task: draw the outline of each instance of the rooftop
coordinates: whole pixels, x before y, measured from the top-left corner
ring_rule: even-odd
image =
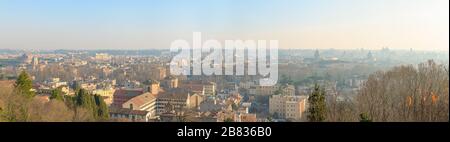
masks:
[[[126,102],[124,103],[131,103],[135,106],[139,107],[145,104],[146,103],[150,102],[156,99],[155,96],[148,92],[143,94],[142,94],[135,97],[134,97]]]
[[[190,93],[190,91],[186,89],[178,88],[168,91],[164,92],[162,92],[159,94],[157,98],[162,99],[187,99],[187,98]]]
[[[119,89],[114,92],[114,96],[123,96],[132,97],[137,96],[144,93],[145,92],[141,89]]]

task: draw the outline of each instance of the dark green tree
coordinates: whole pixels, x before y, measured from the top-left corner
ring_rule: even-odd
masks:
[[[15,87],[16,91],[17,91],[21,94],[27,97],[27,98],[31,98],[35,96],[35,93],[31,90],[32,88],[32,80],[29,76],[27,72],[23,71],[22,71],[18,77],[15,83]]]
[[[309,112],[307,117],[310,122],[321,122],[325,120],[326,116],[325,91],[320,86],[316,84],[314,88],[314,90],[311,94],[308,99],[310,105],[308,109],[308,113]]]
[[[95,104],[95,101],[93,95],[89,94],[86,90],[82,89],[79,89],[76,96],[75,97],[75,102],[76,106],[81,107],[87,109],[90,113],[91,111],[94,117],[96,116],[96,112],[97,108]]]
[[[89,109],[91,109],[92,111],[93,101],[94,100],[91,94],[89,94],[86,90],[82,89],[78,89],[80,90],[78,91],[75,100],[76,98],[76,105],[79,106]]]
[[[107,106],[102,97],[98,95],[94,95],[87,92],[83,89],[79,89],[76,96],[75,97],[75,103],[74,103],[77,107],[81,107],[87,109],[92,115],[96,120],[100,121],[104,121],[109,119],[109,111]]]
[[[73,81],[71,85],[69,86],[74,90],[80,90],[81,89],[81,85],[79,81]]]
[[[109,111],[107,106],[102,97],[98,95],[94,95],[94,97],[97,109],[96,112],[97,112],[96,115],[98,120],[102,120],[102,121],[110,119],[109,118]]]
[[[239,106],[236,104],[234,103],[230,106],[233,108],[231,109],[235,111],[238,110]]]
[[[366,113],[361,113],[360,116],[360,122],[372,122],[372,121]]]

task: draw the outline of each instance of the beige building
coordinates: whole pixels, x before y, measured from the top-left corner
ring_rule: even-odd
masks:
[[[107,88],[97,89],[93,91],[93,94],[95,94],[99,95],[103,97],[106,104],[109,106],[111,105],[113,101],[113,97],[115,90],[114,88],[110,87],[111,88]]]
[[[92,91],[96,90],[97,86],[97,84],[93,83],[83,83],[79,85],[82,87],[80,88],[90,91]]]
[[[47,80],[46,85],[52,88],[57,88],[61,86],[67,86],[67,82],[64,82],[60,81],[60,78],[50,78],[52,79],[48,81]]]
[[[285,86],[282,90],[282,94],[290,96],[295,96],[296,90],[295,91],[295,86],[291,85],[289,85]]]
[[[198,91],[202,90],[203,94],[207,96],[213,96],[217,93],[215,92],[216,88],[216,84],[213,82],[194,81],[187,81],[189,82],[185,82],[180,85],[180,88],[184,88],[186,89]]]
[[[216,84],[213,82],[207,82],[209,83],[205,83],[204,86],[204,91],[205,95],[210,96],[215,96],[215,94]]]
[[[167,92],[160,92],[157,97],[156,112],[159,116],[160,115],[170,110],[182,111],[187,108],[190,104],[190,103],[189,99],[190,95],[187,91],[183,90],[171,90]]]
[[[256,114],[242,113],[238,113],[240,114],[235,115],[235,119],[234,122],[257,122],[257,119]]]
[[[111,58],[111,56],[105,53],[96,53],[94,59],[97,60],[104,61],[112,59]]]
[[[280,118],[284,119],[288,119],[299,120],[303,117],[304,113],[306,110],[307,96],[296,96],[278,95],[274,95],[270,97],[269,102],[269,112],[271,115],[275,115]]]
[[[254,85],[249,88],[249,94],[254,95],[263,95],[261,96],[275,95],[275,92],[281,88],[281,93],[285,95],[294,96],[295,94],[295,87],[292,85],[282,86],[278,85],[272,86],[266,86]]]
[[[194,108],[196,109],[200,107],[200,104],[204,101],[204,97],[205,96],[194,93],[193,95],[189,96],[189,108]]]

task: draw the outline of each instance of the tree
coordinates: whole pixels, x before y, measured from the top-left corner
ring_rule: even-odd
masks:
[[[429,122],[440,121],[448,122],[449,118],[449,75],[445,65],[440,65],[431,60],[425,63],[422,63],[417,66],[407,65],[395,67],[387,71],[382,71],[372,74],[364,84],[359,93],[356,99],[359,113],[367,113],[371,120],[375,122],[400,121],[402,122],[409,121]]]
[[[367,114],[368,113],[361,113],[360,116],[360,122],[372,122],[372,121]]]
[[[98,95],[94,95],[95,101],[97,108],[96,113],[97,111],[96,115],[98,120],[108,120],[109,118],[109,111],[107,106],[102,97]]]
[[[34,102],[30,104],[30,117],[28,121],[35,122],[68,122],[72,121],[73,116],[74,112],[67,107],[64,102],[55,100],[50,100],[49,102],[33,101]]]
[[[270,117],[268,117],[265,119],[269,122],[274,122],[273,118],[269,116]]]
[[[320,88],[320,86],[316,84],[314,88],[314,90],[311,94],[308,99],[310,106],[308,109],[309,114],[308,115],[307,117],[310,122],[321,122],[325,120],[326,113],[327,113],[326,109],[325,94],[324,90]]]
[[[94,95],[87,92],[83,89],[80,89],[77,93],[75,97],[73,102],[75,110],[75,117],[79,117],[76,115],[78,115],[77,111],[81,108],[85,112],[92,114],[93,119],[97,120],[98,121],[105,121],[109,119],[109,111],[107,106],[102,97],[98,95]],[[85,115],[86,118],[86,114],[82,114]]]
[[[237,104],[233,103],[231,104],[232,110],[236,111],[237,109],[238,111],[239,106]]]
[[[53,100],[65,101],[64,100],[63,93],[61,89],[62,88],[55,88],[57,89],[53,89],[51,93],[50,99]]]
[[[284,85],[289,84],[293,84],[294,81],[289,77],[284,74],[281,76],[280,84]]]
[[[90,94],[83,89],[80,89],[77,93],[75,100],[76,101],[76,105],[82,107],[83,107],[90,110],[95,110],[94,103],[94,99],[91,94]]]
[[[231,118],[227,118],[223,121],[226,122],[233,122],[235,121]]]
[[[16,91],[17,91],[21,94],[27,97],[27,98],[31,98],[34,97],[35,94],[34,93],[31,89],[32,89],[32,81],[28,74],[24,71],[22,71],[18,77],[15,83],[15,87]]]
[[[15,95],[9,98],[10,99],[11,99],[6,106],[4,111],[2,114],[3,119],[9,122],[25,122],[29,120],[29,114],[28,103],[24,103],[27,102],[28,102],[29,99],[24,97],[25,96],[17,96]]]
[[[13,87],[9,87],[0,86],[0,121],[15,122],[62,122],[75,121],[79,122],[98,121],[105,121],[109,119],[108,109],[103,99],[99,96],[96,97],[83,90],[78,91],[74,97],[62,95],[62,91],[58,89],[53,90],[50,102],[46,102],[36,98],[29,98],[24,95],[17,95],[17,93],[22,93],[19,89],[19,85]],[[64,101],[57,101],[62,100]]]

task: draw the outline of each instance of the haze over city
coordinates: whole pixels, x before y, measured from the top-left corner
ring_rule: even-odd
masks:
[[[230,0],[107,0],[0,0],[0,122],[244,122],[449,122],[449,0]],[[294,136],[303,140],[304,136],[312,136],[297,130],[318,130],[321,126],[265,125],[255,123],[255,127],[222,127],[222,132],[206,128],[215,126],[207,124],[201,127],[192,127],[186,123],[181,126],[173,129],[163,125],[161,130],[154,124],[146,125],[160,133],[170,133],[170,137],[177,136],[216,140],[217,137],[239,136],[271,136],[273,126],[274,133]],[[344,134],[335,134],[342,126],[332,128],[335,135],[323,135],[322,131],[314,138],[357,135],[347,129],[343,130]],[[142,127],[137,129],[121,128],[116,130],[134,130],[134,136],[140,136],[135,131],[143,131]],[[280,128],[295,133],[289,134],[276,130]],[[112,136],[122,136],[122,131],[117,134],[107,133]],[[423,129],[434,133],[428,135],[436,136],[435,130]],[[398,129],[393,129],[394,135],[398,135]],[[409,124],[401,127],[411,129]],[[156,133],[146,131],[144,135]],[[25,132],[21,129],[17,133]]]
[[[37,50],[60,49],[168,49],[171,42],[177,39],[192,40],[192,32],[202,32],[205,40],[210,39],[224,40],[229,39],[269,40],[274,39],[280,41],[280,48],[321,49],[363,49],[376,50],[386,47],[393,49],[436,50],[449,50],[449,21],[448,17],[449,1],[445,0],[330,0],[260,0],[218,0],[212,1],[200,0],[190,1],[168,0],[155,0],[149,1],[133,0],[129,1],[122,0],[102,1],[80,0],[75,1],[67,0],[1,0],[0,5],[0,49],[18,49]]]

